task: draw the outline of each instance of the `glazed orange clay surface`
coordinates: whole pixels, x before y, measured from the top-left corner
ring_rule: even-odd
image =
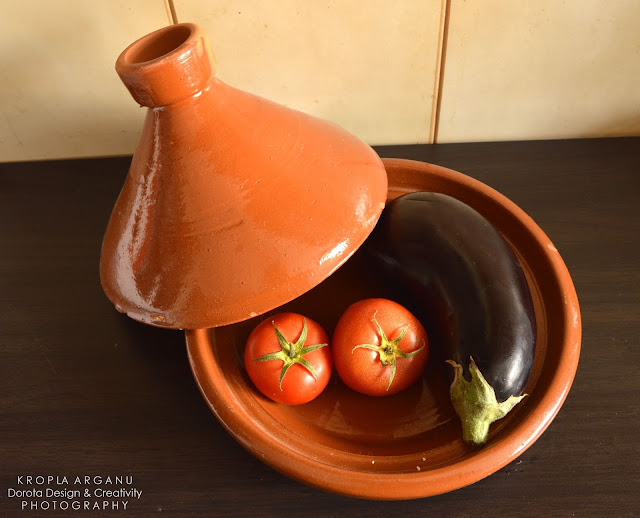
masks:
[[[204,32],[194,24],[179,24],[156,31],[129,46],[117,60],[116,70],[137,103],[149,108],[126,181],[114,208],[103,241],[100,269],[103,290],[119,311],[148,324],[172,328],[213,327],[251,318],[297,297],[321,282],[353,254],[371,232],[382,210],[387,192],[387,177],[380,158],[368,145],[338,126],[231,87],[215,77],[215,60]]]
[[[437,350],[432,350],[425,374],[415,385],[391,397],[375,398],[352,392],[335,375],[326,390],[316,399],[299,407],[277,404],[260,395],[242,368],[245,339],[263,317],[215,329],[200,329],[186,332],[188,353],[194,376],[206,401],[221,423],[246,448],[274,468],[298,480],[338,493],[371,499],[405,499],[429,496],[457,489],[489,475],[518,457],[540,436],[560,409],[573,381],[580,352],[581,326],[579,307],[573,284],[560,255],[544,233],[523,211],[493,189],[460,173],[424,163],[391,159],[384,160],[389,177],[390,199],[410,191],[429,190],[449,194],[469,204],[490,220],[512,245],[522,263],[533,297],[538,329],[535,363],[526,391],[529,395],[505,418],[492,424],[488,442],[482,449],[463,444],[460,425],[448,397],[449,368]],[[322,284],[276,311],[294,311],[312,316],[331,334],[340,315],[352,302],[369,297],[400,298],[393,285],[381,280],[360,251]]]

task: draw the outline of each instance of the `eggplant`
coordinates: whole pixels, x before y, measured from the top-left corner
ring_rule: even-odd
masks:
[[[522,398],[533,365],[536,341],[536,323],[531,294],[521,265],[512,248],[492,224],[470,206],[448,195],[429,192],[414,192],[400,197],[387,204],[375,229],[365,244],[365,249],[393,282],[398,283],[414,303],[410,306],[426,328],[432,348],[442,352],[453,369],[450,397],[456,411],[462,422],[463,438],[466,443],[481,445],[486,442],[490,423],[506,415]]]

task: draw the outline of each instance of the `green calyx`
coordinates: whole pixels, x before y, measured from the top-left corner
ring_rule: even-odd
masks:
[[[487,441],[489,425],[505,416],[514,406],[524,398],[526,394],[519,396],[510,396],[506,401],[499,403],[496,398],[494,389],[486,380],[472,358],[470,358],[469,369],[471,380],[467,381],[463,375],[463,366],[452,360],[446,360],[454,369],[454,379],[450,387],[450,397],[456,412],[462,422],[463,434],[463,439],[467,444],[482,445]]]
[[[329,344],[320,344],[305,346],[308,331],[306,322],[303,318],[303,328],[299,338],[295,343],[289,342],[277,327],[273,321],[272,322],[281,350],[276,352],[267,354],[254,360],[254,362],[277,360],[281,360],[283,363],[279,378],[279,387],[282,392],[282,381],[286,373],[293,365],[298,364],[302,366],[317,380],[318,378],[315,368],[303,356],[313,351],[328,345]]]
[[[359,348],[372,350],[378,353],[380,361],[384,366],[391,366],[391,372],[386,391],[388,391],[394,379],[396,371],[396,358],[409,358],[414,356],[424,349],[424,345],[418,349],[410,353],[406,353],[398,347],[400,342],[404,337],[410,325],[404,326],[397,338],[393,340],[389,340],[376,319],[376,312],[373,317],[372,320],[376,327],[381,341],[380,345],[368,344],[362,344],[358,345],[352,349],[352,354]]]

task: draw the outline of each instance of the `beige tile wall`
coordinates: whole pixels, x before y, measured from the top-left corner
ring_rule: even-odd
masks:
[[[218,61],[218,76],[228,83],[289,106],[338,123],[370,143],[392,143],[425,142],[428,137],[437,54],[439,21],[441,0],[322,0],[250,0],[240,1],[174,0],[179,21],[196,21],[207,30]]]
[[[636,0],[539,0],[531,1],[497,0],[467,1],[453,0],[451,8],[438,137],[439,142],[539,139],[632,135],[640,135],[640,3]]]
[[[206,27],[219,63],[218,76],[230,84],[341,124],[372,144],[430,142],[434,95],[442,94],[436,135],[441,142],[627,135],[640,135],[640,3],[635,0],[450,0],[443,80],[439,91],[436,80],[441,16],[449,0],[323,0],[173,0],[178,21],[193,21]],[[0,161],[130,154],[134,148],[144,113],[131,99],[112,69],[117,55],[133,40],[170,22],[168,0],[31,0],[4,3],[0,20]]]
[[[114,71],[115,57],[132,41],[144,34],[170,23],[163,0],[94,0],[27,0],[18,2],[2,2],[0,22],[0,161],[31,160],[54,158],[127,154],[133,151],[141,125],[143,113],[130,98]]]

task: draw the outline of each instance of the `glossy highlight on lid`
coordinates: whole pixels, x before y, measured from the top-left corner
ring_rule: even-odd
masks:
[[[387,187],[386,172],[378,155],[367,145],[334,123],[318,119],[227,85],[214,76],[215,62],[204,33],[195,24],[179,24],[156,31],[128,47],[117,60],[116,70],[136,101],[149,107],[136,152],[104,235],[100,269],[104,291],[117,308],[135,319],[156,326],[189,329],[229,324],[266,312],[308,291],[341,266],[367,238],[383,209]]]

